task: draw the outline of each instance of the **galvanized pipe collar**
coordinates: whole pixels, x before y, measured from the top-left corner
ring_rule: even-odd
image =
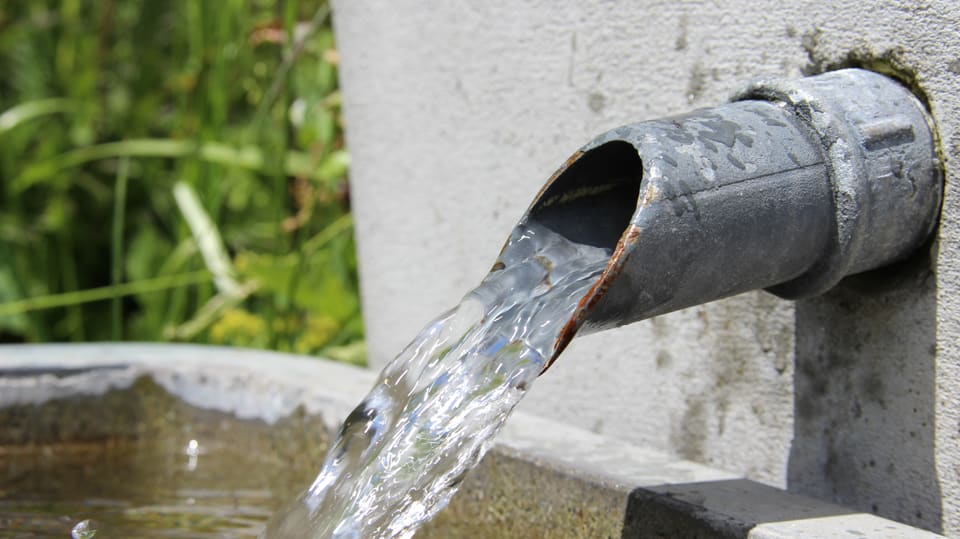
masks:
[[[809,271],[794,280],[768,288],[772,292],[788,298],[815,295],[826,291],[847,275],[875,268],[906,256],[928,237],[935,223],[942,189],[942,171],[935,149],[933,120],[918,99],[906,88],[888,77],[862,69],[847,69],[801,79],[761,78],[753,81],[735,95],[734,100],[769,100],[788,108],[808,127],[822,150],[833,195],[836,230],[831,248]]]

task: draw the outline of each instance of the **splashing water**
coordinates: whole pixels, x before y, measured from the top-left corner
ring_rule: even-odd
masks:
[[[554,343],[580,301],[601,274],[611,253],[603,249],[573,243],[535,223],[522,223],[514,231],[492,272],[454,308],[430,323],[404,351],[384,369],[376,386],[346,419],[317,479],[305,492],[267,526],[264,539],[336,539],[410,538],[418,527],[446,505],[468,470],[480,461],[501,426],[552,355]]]
[[[97,532],[97,526],[89,519],[80,522],[73,527],[71,531],[71,539],[93,539]]]

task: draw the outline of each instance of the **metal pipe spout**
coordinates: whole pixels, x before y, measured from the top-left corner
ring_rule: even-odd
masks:
[[[788,299],[824,293],[845,276],[883,266],[909,255],[931,235],[938,214],[943,173],[936,149],[933,122],[922,104],[907,88],[885,76],[859,69],[848,69],[796,80],[759,79],[747,85],[729,104],[671,117],[627,125],[602,134],[577,152],[552,176],[520,221],[536,221],[573,241],[608,248],[613,254],[601,278],[583,300],[556,344],[552,362],[578,330],[594,332],[755,289],[765,289]]]

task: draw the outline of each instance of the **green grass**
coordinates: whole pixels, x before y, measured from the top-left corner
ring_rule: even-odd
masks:
[[[144,0],[7,0],[0,4],[0,119],[0,342],[115,340],[203,342],[296,351],[361,363],[365,358],[346,176],[350,160],[343,147],[335,47],[326,2],[303,0],[219,0],[215,2]]]

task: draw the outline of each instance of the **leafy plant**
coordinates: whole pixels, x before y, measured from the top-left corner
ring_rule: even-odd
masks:
[[[343,147],[335,48],[326,2],[316,0],[185,2],[142,0],[6,0],[0,8],[0,147],[0,341],[173,340],[248,346],[322,354],[361,364],[365,358],[346,179],[349,159]]]

